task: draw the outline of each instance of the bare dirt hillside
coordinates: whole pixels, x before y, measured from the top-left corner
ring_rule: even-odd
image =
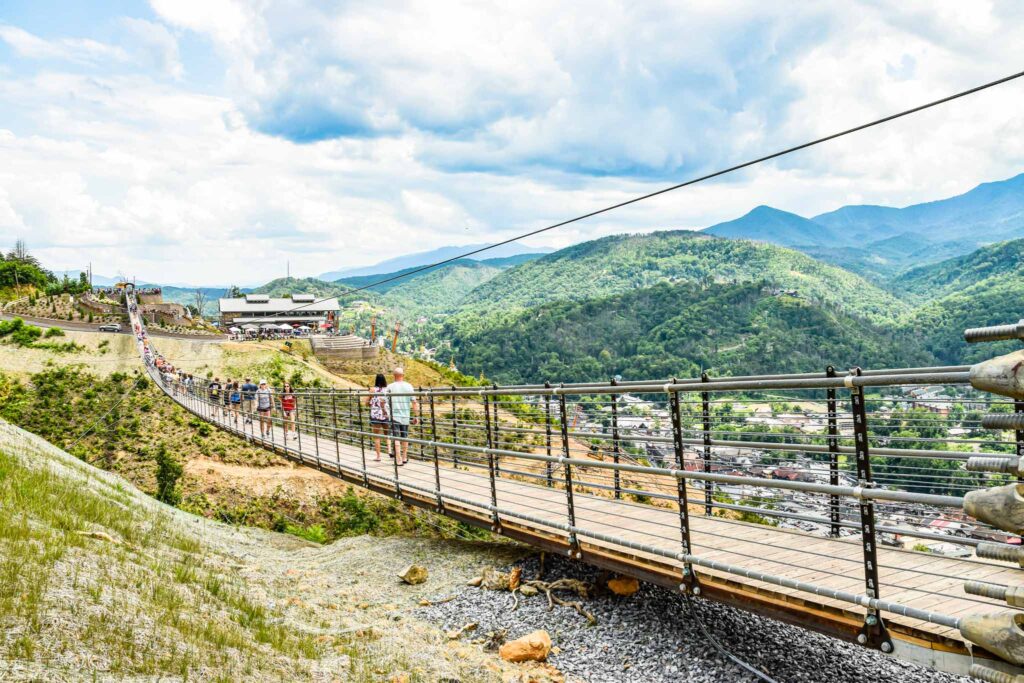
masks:
[[[416,618],[422,602],[448,595],[485,565],[506,563],[518,552],[510,546],[405,538],[355,537],[322,547],[287,535],[220,524],[156,502],[122,479],[88,465],[21,429],[0,421],[0,558],[0,677],[4,680],[148,680],[481,681],[522,680],[524,671],[474,647],[447,639],[440,630]],[[419,586],[402,585],[394,575],[411,560],[429,568],[429,581]]]

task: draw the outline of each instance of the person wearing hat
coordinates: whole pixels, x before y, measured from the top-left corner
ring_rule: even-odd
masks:
[[[269,387],[266,379],[260,379],[258,388],[255,393],[256,401],[256,407],[260,425],[261,437],[265,439],[272,429],[271,418],[271,411],[273,404],[273,390]]]

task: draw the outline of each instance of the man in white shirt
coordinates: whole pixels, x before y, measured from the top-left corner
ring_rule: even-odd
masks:
[[[414,389],[412,385],[404,380],[404,368],[396,367],[393,371],[394,380],[386,389],[391,410],[391,428],[392,436],[396,439],[407,439],[409,435],[409,425],[414,422],[413,413],[417,407],[417,401],[413,395]],[[394,447],[396,460],[398,465],[404,465],[408,460],[408,441],[396,441]]]

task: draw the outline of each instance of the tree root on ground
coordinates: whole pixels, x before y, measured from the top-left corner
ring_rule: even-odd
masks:
[[[583,607],[582,602],[564,600],[553,593],[558,590],[567,590],[575,593],[582,598],[586,598],[588,594],[588,585],[580,580],[563,578],[552,582],[537,580],[524,581],[522,585],[529,586],[544,592],[548,600],[548,612],[556,605],[572,608],[592,625],[597,624],[597,619]],[[511,591],[514,602],[512,612],[519,607],[517,591]]]

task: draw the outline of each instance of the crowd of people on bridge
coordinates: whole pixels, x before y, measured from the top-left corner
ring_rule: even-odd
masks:
[[[241,380],[215,377],[207,380],[177,368],[152,348],[144,326],[135,321],[133,329],[146,363],[173,397],[198,399],[204,403],[211,418],[245,428],[258,422],[261,439],[273,438],[273,413],[279,414],[285,440],[298,440],[297,417],[299,410],[299,396],[286,381],[278,392],[264,378],[255,383],[248,377]],[[374,385],[363,401],[368,409],[377,463],[382,461],[382,439],[394,444],[386,448],[390,457],[396,459],[398,467],[408,463],[408,441],[410,424],[417,424],[414,414],[418,407],[413,386],[405,380],[405,368],[397,367],[392,370],[393,380],[390,384],[382,373],[376,375]],[[129,308],[136,314],[137,308],[133,302]]]

